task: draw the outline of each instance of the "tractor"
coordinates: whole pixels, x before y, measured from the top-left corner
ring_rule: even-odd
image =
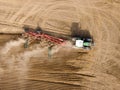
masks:
[[[90,49],[91,49],[91,48],[94,44],[93,36],[91,36],[90,32],[87,30],[82,30],[80,26],[79,28],[79,24],[75,22],[73,23],[72,24],[71,31],[71,35],[73,43],[77,48]]]
[[[25,32],[23,35],[23,36],[26,40],[26,44],[25,42],[24,46],[26,49],[31,43],[35,41],[39,42],[46,41],[48,43],[49,47],[51,47],[57,45],[65,44],[66,41],[72,41],[73,45],[78,48],[88,49],[92,49],[90,48],[94,45],[94,41],[93,38],[88,30],[83,30],[80,28],[78,23],[74,22],[72,24],[71,31],[71,35],[66,37],[68,37],[68,39],[62,38],[51,35],[50,36],[50,32],[48,33],[47,33],[40,28],[39,26],[34,29],[32,28],[30,28],[26,26],[23,27]],[[57,36],[61,36],[63,35],[59,35]]]

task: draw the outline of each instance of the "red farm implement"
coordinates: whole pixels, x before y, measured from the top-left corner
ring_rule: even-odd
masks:
[[[57,45],[58,44],[62,44],[66,41],[60,38],[49,35],[43,32],[40,27],[39,27],[35,29],[29,28],[24,28],[25,32],[23,35],[25,39],[26,38],[25,48],[27,48],[29,44],[33,42],[34,41],[38,41],[42,42],[43,40],[47,42],[49,45],[50,46]]]

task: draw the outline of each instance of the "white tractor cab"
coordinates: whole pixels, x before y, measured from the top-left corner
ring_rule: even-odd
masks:
[[[91,49],[91,46],[95,45],[94,44],[93,37],[91,36],[89,31],[87,30],[81,30],[81,28],[79,28],[79,24],[77,23],[72,23],[71,31],[72,41],[76,48],[77,47],[78,48]]]

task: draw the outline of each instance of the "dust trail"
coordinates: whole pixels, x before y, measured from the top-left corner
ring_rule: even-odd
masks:
[[[40,57],[44,55],[44,53],[43,53],[47,48],[48,47],[43,48],[38,47],[34,48],[34,49],[29,51],[25,51],[21,53],[16,53],[10,56],[8,55],[10,54],[5,54],[3,58],[3,56],[0,57],[2,60],[0,61],[5,62],[2,64],[5,64],[8,68],[10,70],[24,70],[24,71],[28,69],[28,64],[32,56],[33,57]]]
[[[16,41],[12,40],[6,43],[6,44],[2,49],[0,52],[0,80],[3,76],[4,78],[4,72],[10,73],[8,75],[12,73],[14,74],[12,75],[16,77],[13,80],[12,76],[9,76],[7,77],[14,81],[15,80],[17,84],[18,82],[19,86],[20,87],[24,87],[26,82],[27,81],[23,79],[27,77],[28,77],[28,69],[30,68],[29,65],[31,57],[39,57],[45,54],[43,53],[46,49],[48,47],[43,48],[39,47],[39,45],[35,47],[33,45],[30,50],[29,47],[27,50],[26,48],[26,52],[23,48],[22,52],[16,52],[15,48],[16,49],[21,49],[21,45],[25,42],[23,39],[19,39]]]
[[[24,44],[25,40],[19,38],[18,41],[15,41],[11,40],[11,41],[6,43],[6,44],[1,51],[1,54],[7,54],[11,48],[12,50],[13,47],[20,46],[23,42]]]
[[[53,48],[51,52],[52,55],[58,52],[63,48],[66,48],[67,50],[70,49],[74,48],[74,47],[70,41],[66,41],[63,45],[59,45],[54,47]]]
[[[14,56],[15,57],[14,55],[9,55],[8,52],[13,51],[13,53],[15,49],[13,48],[15,47],[19,48],[20,45],[25,42],[24,40],[19,38],[18,40],[12,40],[6,43],[4,47],[1,48],[0,55],[0,70],[1,72],[0,73],[3,73],[4,69],[3,66],[7,67],[9,70],[13,69],[8,67],[14,66],[15,60]],[[15,54],[15,53],[14,52],[14,54]]]
[[[19,74],[18,77],[20,85],[21,86],[25,86],[26,81],[24,80],[26,79],[23,79],[28,77],[28,69],[30,68],[29,65],[31,58],[32,57],[39,57],[44,54],[42,53],[47,49],[45,48],[40,48],[38,47],[30,51],[25,51],[24,53],[18,54],[15,58],[14,56],[13,61],[17,61],[17,64],[15,65],[14,66],[16,66],[15,69],[19,70]],[[15,68],[13,66],[13,64],[11,67]]]
[[[1,57],[0,55],[1,60],[9,69],[10,70],[17,70],[15,69],[19,70],[17,69],[23,70],[27,70],[28,66],[27,64],[28,64],[32,56],[33,57],[39,57],[44,56],[44,52],[48,50],[48,47],[44,47],[44,48],[39,47],[39,45],[36,47],[33,46],[32,48],[31,46],[32,50],[26,51],[24,49],[24,52],[18,53],[14,52],[14,50],[10,50],[14,48],[14,47],[18,47],[16,48],[19,49],[21,45],[22,44],[26,41],[22,39],[18,39],[18,41],[11,41],[7,43],[6,44],[3,49],[2,49],[0,53],[1,53]],[[67,52],[69,49],[70,51],[72,47],[73,49],[73,46],[71,42],[67,41],[65,41],[67,42],[63,45],[54,46],[51,52],[52,55],[58,52],[63,48],[66,48]],[[13,52],[13,54],[11,55],[8,54],[8,52]],[[47,55],[46,56],[47,58]]]
[[[19,47],[23,42],[24,44],[24,40],[22,39],[18,39],[18,41],[11,41],[6,44],[4,48],[3,48],[1,53],[5,55],[2,55],[1,58],[3,63],[4,61],[4,63],[8,68],[10,71],[15,70],[22,70],[27,71],[29,67],[28,68],[28,64],[31,58],[34,57],[40,57],[45,55],[44,52],[48,50],[48,47],[46,47],[42,48],[38,46],[36,47],[34,47],[33,45],[32,50],[26,51],[19,53],[14,53],[14,51],[12,51],[13,53],[13,55],[6,54],[10,51],[12,50],[9,50],[16,46],[18,46],[19,49],[21,47]],[[67,52],[69,49],[70,51],[73,46],[72,43],[67,41],[63,47],[63,45],[59,45],[54,47],[53,48],[51,52],[52,55],[58,52],[63,48],[66,48]],[[46,57],[48,57],[47,54]]]
[[[25,51],[25,52],[18,55],[17,56],[17,60],[19,60],[24,63],[28,63],[31,57],[40,57],[44,55],[44,53],[43,53],[47,48],[48,47],[42,48],[38,47],[34,49],[31,51]]]

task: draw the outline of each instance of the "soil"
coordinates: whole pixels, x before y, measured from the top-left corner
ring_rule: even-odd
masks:
[[[119,15],[120,9],[120,4],[119,0],[43,0],[0,0],[0,33],[20,33],[24,32],[23,27],[24,25],[28,25],[31,27],[35,27],[38,25],[44,30],[56,33],[67,35],[71,35],[71,30],[70,30],[72,23],[76,22],[79,23],[79,27],[83,30],[88,30],[93,37],[95,42],[95,46],[90,50],[84,52],[83,50],[73,48],[71,44],[67,44],[67,45],[63,47],[61,46],[57,46],[52,49],[52,56],[48,58],[48,47],[41,47],[41,45],[36,43],[32,45],[28,48],[24,48],[23,45],[25,41],[23,39],[19,39],[16,35],[0,35],[0,90],[119,90],[120,86],[120,26],[120,13]]]

